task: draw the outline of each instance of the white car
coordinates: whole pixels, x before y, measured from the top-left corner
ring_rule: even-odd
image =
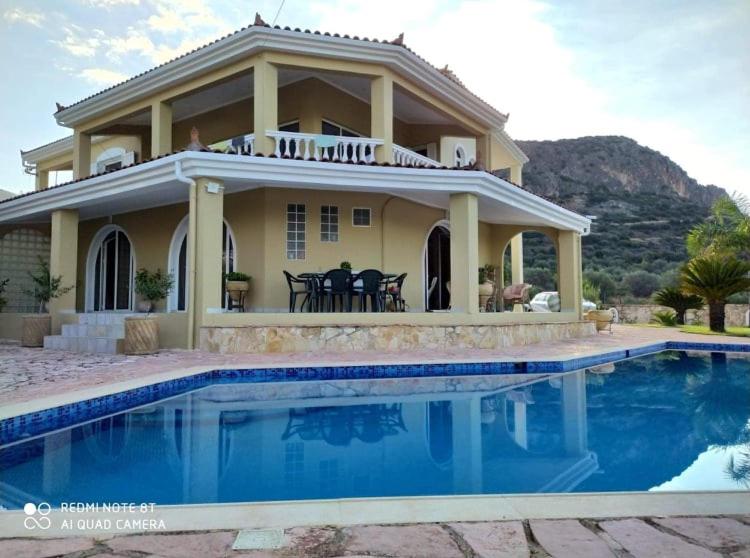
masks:
[[[559,293],[555,291],[539,292],[530,302],[529,306],[532,312],[559,312],[561,307]],[[586,312],[596,309],[596,304],[590,301],[584,299],[582,303],[583,311]]]

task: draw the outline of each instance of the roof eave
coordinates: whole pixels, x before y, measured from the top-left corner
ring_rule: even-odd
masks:
[[[74,127],[106,112],[157,93],[179,83],[262,50],[277,50],[299,54],[310,54],[333,58],[380,63],[405,76],[417,78],[420,83],[429,87],[432,93],[477,118],[491,129],[503,129],[508,116],[493,108],[468,90],[459,85],[405,47],[388,43],[371,42],[262,27],[249,27],[111,88],[55,113],[55,118],[60,125]]]

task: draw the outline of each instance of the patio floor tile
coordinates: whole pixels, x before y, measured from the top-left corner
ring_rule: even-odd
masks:
[[[569,558],[574,556],[578,558],[597,558],[614,557],[615,555],[607,544],[590,530],[576,520],[539,520],[530,522],[531,530],[539,544],[554,558]]]
[[[598,525],[620,544],[635,558],[719,558],[721,555],[699,546],[689,543],[678,537],[664,533],[638,519],[622,519],[624,520],[603,521]]]
[[[110,549],[116,552],[125,551],[136,551],[156,555],[162,558],[217,558],[226,556],[230,553],[232,545],[236,537],[236,532],[214,532],[210,533],[171,535],[159,534],[121,536],[112,539],[106,542]]]
[[[523,525],[520,521],[504,522],[460,523],[448,524],[451,528],[458,532],[474,552],[477,558],[529,558],[530,552]]]
[[[714,548],[734,547],[746,545],[750,547],[750,526],[729,518],[655,518],[654,522],[702,544]]]
[[[0,541],[0,557],[17,558],[49,558],[66,554],[88,550],[94,547],[94,540],[87,538],[63,538],[61,539],[10,539]]]
[[[459,549],[450,536],[440,525],[426,525],[388,526],[361,526],[342,529],[347,539],[345,543],[347,555],[360,553],[365,554],[383,555],[401,558],[463,558],[464,554]]]

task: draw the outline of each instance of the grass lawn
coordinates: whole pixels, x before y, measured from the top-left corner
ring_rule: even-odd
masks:
[[[722,335],[742,337],[750,337],[750,328],[746,327],[730,327],[726,328],[726,333],[718,333],[709,330],[708,326],[698,325],[687,325],[679,327],[681,331],[687,333],[692,333],[710,335]]]

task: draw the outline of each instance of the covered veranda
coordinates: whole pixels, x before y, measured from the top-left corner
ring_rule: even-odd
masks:
[[[185,256],[187,263],[183,311],[168,304],[158,315],[167,346],[199,347],[222,350],[228,336],[262,332],[267,346],[270,330],[293,336],[289,329],[304,328],[304,335],[327,328],[367,328],[376,336],[395,327],[437,330],[530,324],[575,324],[580,322],[580,236],[588,231],[588,220],[555,205],[495,176],[478,171],[347,164],[202,152],[182,152],[120,170],[49,189],[0,204],[0,222],[4,225],[50,223],[50,265],[52,272],[78,288],[51,302],[53,333],[74,320],[77,313],[95,310],[90,303],[91,281],[87,270],[93,236],[104,226],[120,227],[129,238],[144,237],[133,245],[132,267],[172,269],[170,249],[153,249],[164,237],[173,237],[177,223],[185,220]],[[373,267],[399,273],[408,271],[410,312],[358,313],[289,313],[283,302],[288,295],[281,268],[298,272],[317,267],[321,271],[364,251],[370,256],[357,267]],[[562,311],[548,315],[509,312],[481,313],[478,302],[478,269],[487,262],[502,267],[504,250],[519,232],[536,229],[555,240]],[[285,234],[282,221],[270,215],[283,215],[287,200],[303,200],[312,207],[328,194],[353,207],[364,202],[374,206],[372,227],[349,242],[301,261],[289,261],[275,251],[284,246]],[[425,252],[428,235],[437,225],[449,229],[450,309],[446,312],[428,312]],[[257,248],[239,250],[240,270],[252,267],[254,300],[246,313],[226,312],[221,289],[227,238],[240,247],[248,239],[258,239]],[[175,224],[160,228],[154,223],[161,219]],[[122,311],[133,310],[131,299],[125,306]],[[244,343],[235,338],[235,349]],[[216,335],[224,340],[216,347]]]

